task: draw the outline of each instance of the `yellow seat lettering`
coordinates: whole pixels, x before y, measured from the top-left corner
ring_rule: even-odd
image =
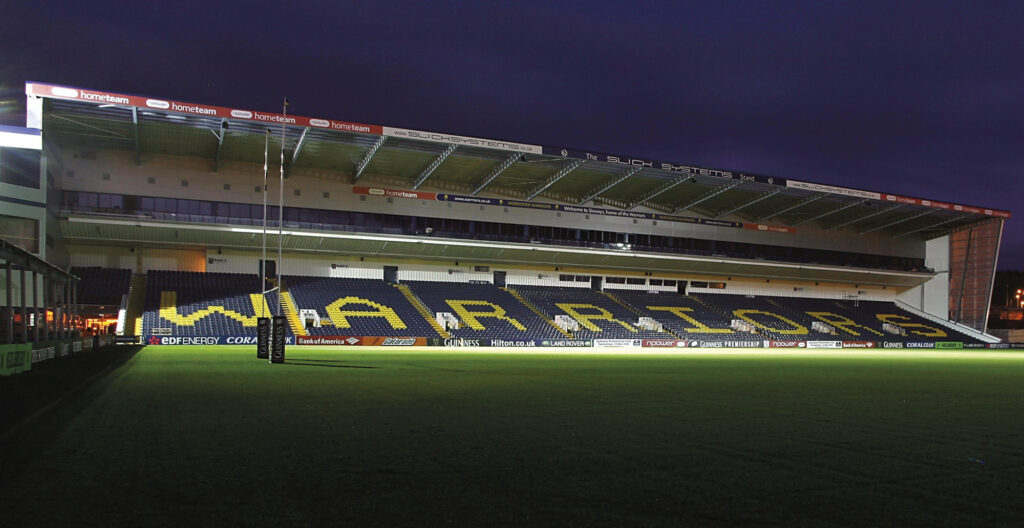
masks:
[[[926,337],[947,337],[948,334],[943,330],[930,326],[918,323],[906,322],[911,320],[910,317],[894,314],[876,314],[876,318],[885,323],[889,323],[907,329],[910,333]]]
[[[861,332],[854,330],[854,328],[865,330],[880,336],[884,337],[883,333],[869,327],[857,324],[856,322],[842,315],[829,312],[816,312],[808,311],[807,314],[835,328],[840,329],[854,336],[861,336]]]
[[[505,321],[521,331],[526,331],[526,327],[514,318],[506,315],[506,311],[496,304],[482,300],[458,300],[453,299],[445,301],[468,327],[475,330],[486,330],[486,328],[478,319],[490,318]],[[481,310],[480,308],[488,308],[488,310]]]
[[[340,328],[352,328],[347,318],[354,317],[378,317],[383,318],[395,329],[404,329],[408,327],[392,308],[370,300],[352,296],[348,296],[336,300],[324,308],[334,325]],[[349,305],[359,305],[369,307],[373,310],[342,310],[341,308]]]
[[[809,333],[807,328],[783,316],[774,313],[761,310],[751,309],[738,309],[733,311],[734,315],[750,323],[756,327],[763,330],[781,334],[796,335],[804,335]],[[751,314],[764,315],[771,317],[788,324],[792,328],[776,328],[770,327],[750,317]]]
[[[647,309],[653,311],[661,311],[668,312],[690,323],[693,327],[682,328],[683,331],[694,333],[733,333],[732,329],[722,328],[712,328],[697,320],[687,313],[693,312],[693,309],[688,307],[666,306],[646,306]]]
[[[603,308],[590,304],[562,303],[556,303],[556,306],[576,320],[585,328],[597,332],[602,332],[603,330],[592,322],[592,320],[602,320],[616,323],[632,332],[637,332],[636,329],[627,323],[617,319],[610,312]],[[598,313],[581,313],[580,310],[590,310]]]
[[[220,313],[227,317],[240,322],[244,327],[256,327],[258,317],[269,317],[270,313],[266,300],[259,294],[250,294],[250,300],[255,315],[249,316],[227,309],[220,305],[211,305],[187,315],[183,315],[178,312],[176,291],[161,291],[160,298],[159,316],[163,319],[180,326],[194,326],[196,322],[215,313]]]

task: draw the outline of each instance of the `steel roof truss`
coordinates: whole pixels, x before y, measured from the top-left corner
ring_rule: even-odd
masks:
[[[310,127],[304,127],[290,158],[284,169],[285,177],[289,177],[292,169],[306,143],[308,134],[311,129]]]
[[[968,218],[968,217],[973,216],[969,213],[956,216],[915,229],[895,235],[893,238],[900,238],[912,234],[937,228],[950,223]]]
[[[305,127],[302,132],[294,150],[292,155],[291,160],[289,167],[294,165],[303,149],[306,143],[308,136],[308,134],[311,129],[310,127]]]
[[[763,193],[731,209],[726,210],[719,213],[714,217],[715,219],[723,217],[741,210],[780,193],[781,193],[783,189],[778,189]]]
[[[595,198],[638,173],[642,170],[642,167],[635,167],[635,166],[628,169],[620,175],[616,176],[609,182],[596,190],[578,202],[580,204],[585,203]]]
[[[878,226],[859,232],[860,235],[862,235],[874,232],[903,223],[934,213],[934,210],[926,210],[921,212],[889,222],[885,224]]]
[[[136,166],[141,166],[140,140],[138,116],[138,110],[136,107],[132,107],[131,111],[132,117],[134,139],[135,161]]]
[[[806,219],[791,225],[794,227],[827,217],[853,207],[866,203],[869,200],[862,200],[858,199],[847,203],[837,208],[826,211],[822,213]]]
[[[627,210],[631,210],[641,205],[664,193],[680,184],[690,181],[694,178],[690,176],[667,182],[657,187],[645,195],[641,197],[636,201],[631,203]]]
[[[376,153],[386,141],[387,137],[382,135],[378,139],[367,151],[361,161],[357,164],[355,172],[353,174],[353,183],[355,183],[361,176],[369,165],[372,159]]]
[[[834,230],[878,216],[902,207],[901,203],[896,205],[892,205],[855,218],[835,225],[827,228],[827,230]]]
[[[222,118],[220,126],[220,135],[214,134],[218,138],[218,142],[215,155],[214,166],[214,172],[218,172],[222,151],[228,128],[227,120]]]
[[[525,199],[527,200],[531,200],[558,181],[580,167],[584,161],[576,159],[566,164],[555,174],[546,181],[531,192]]]
[[[743,182],[738,181],[727,185],[713,189],[705,193],[694,200],[682,206],[676,208],[671,214],[677,214],[693,207],[720,194],[721,194],[738,186]]]
[[[821,194],[812,195],[805,198],[793,205],[757,218],[752,221],[759,222],[763,220],[780,216],[783,214],[787,213],[828,196],[828,193],[819,193]]]
[[[84,128],[90,128],[104,133],[102,134],[93,134],[91,135],[67,130],[58,132],[60,134],[70,133],[78,135],[82,135],[112,139],[123,140],[131,140],[126,136],[121,134],[121,133],[103,128],[73,119],[57,114],[49,114],[54,119],[59,119]]]
[[[519,153],[514,153],[508,157],[502,162],[472,191],[471,195],[475,196],[485,188],[506,170],[512,166],[515,162],[519,161],[523,156]]]
[[[417,190],[444,161],[446,159],[456,150],[457,146],[456,144],[449,144],[443,152],[436,157],[416,179],[412,186],[412,190]]]

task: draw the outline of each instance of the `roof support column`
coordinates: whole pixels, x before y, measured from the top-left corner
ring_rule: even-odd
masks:
[[[60,340],[64,338],[64,310],[63,306],[64,300],[64,284],[62,282],[57,284],[55,314],[55,327],[56,339]]]
[[[967,241],[960,280],[960,286],[957,298],[954,320],[959,322],[962,318],[962,310],[963,300],[966,282],[967,271],[969,266],[972,246],[974,227],[971,227],[968,232]]]
[[[4,309],[4,316],[5,340],[7,344],[13,343],[13,321],[14,317],[13,310],[13,296],[12,292],[13,288],[12,280],[13,268],[12,263],[9,259],[6,263],[5,283],[6,291],[6,303]]]
[[[70,281],[66,280],[63,284],[62,291],[62,339],[66,339],[70,337]]]
[[[73,315],[72,322],[73,328],[72,333],[72,337],[76,338],[81,336],[80,327],[80,317],[77,292],[78,281],[69,281],[71,290],[72,314]]]
[[[38,283],[40,278],[38,273],[34,270],[32,272],[32,304],[34,317],[33,334],[33,342],[39,342],[40,338],[40,325],[41,321],[40,314],[39,289]]]
[[[52,280],[47,273],[43,277],[42,306],[43,304],[43,341],[50,341],[50,326],[47,314],[50,310],[50,303],[52,296]]]
[[[20,281],[21,291],[21,311],[20,313],[21,317],[22,343],[28,343],[28,328],[27,305],[27,289],[26,271],[25,267],[21,267]]]

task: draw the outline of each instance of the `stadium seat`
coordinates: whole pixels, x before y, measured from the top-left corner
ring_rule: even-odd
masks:
[[[433,314],[440,312],[451,313],[460,320],[460,329],[450,331],[452,337],[464,338],[514,340],[530,339],[565,338],[564,334],[549,322],[535,313],[508,292],[489,284],[414,281],[404,283],[414,291]]]
[[[638,319],[644,315],[599,292],[586,288],[567,288],[536,286],[511,286],[514,290],[551,318],[557,315],[567,315],[577,320],[582,328],[574,333],[574,337],[582,339],[663,339],[675,337],[670,333],[644,329],[637,326]]]

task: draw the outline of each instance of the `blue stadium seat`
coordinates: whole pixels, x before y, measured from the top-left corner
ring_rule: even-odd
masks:
[[[574,334],[574,338],[587,339],[669,339],[674,337],[669,333],[643,329],[636,324],[641,315],[601,293],[587,288],[566,288],[539,286],[513,286],[511,287],[551,319],[556,315],[569,315],[580,322],[582,328]]]
[[[306,330],[309,335],[397,336],[402,337],[439,337],[438,333],[423,316],[397,288],[381,280],[298,276],[285,276],[286,291],[290,292],[298,310],[315,309],[322,320],[331,320],[330,324]]]
[[[567,338],[556,327],[535,313],[509,293],[491,284],[414,281],[404,283],[417,295],[433,314],[440,312],[450,312],[460,320],[460,329],[450,331],[452,337],[461,338],[514,340],[532,339]]]

